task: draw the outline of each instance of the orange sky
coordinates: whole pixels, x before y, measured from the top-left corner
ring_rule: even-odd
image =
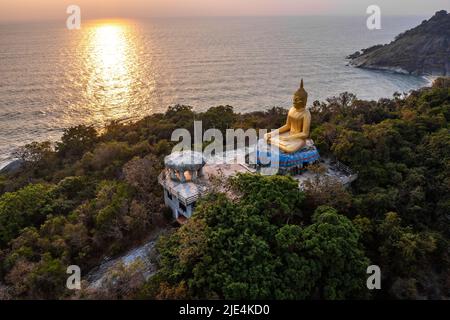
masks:
[[[385,14],[404,14],[429,15],[440,9],[449,9],[450,5],[449,0],[355,0],[69,0],[0,0],[0,21],[58,20],[66,18],[66,7],[70,4],[75,4],[81,7],[82,17],[86,19],[95,18],[122,17],[127,18],[161,16],[232,16],[247,15],[251,16],[268,15],[364,15],[366,6],[377,3]]]

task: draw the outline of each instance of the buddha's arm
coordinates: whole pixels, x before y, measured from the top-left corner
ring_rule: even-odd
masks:
[[[286,124],[285,125],[274,131],[272,132],[278,132],[278,134],[281,134],[290,130],[290,125]]]
[[[268,135],[270,137],[272,137],[281,134],[290,130],[291,126],[290,120],[288,115],[286,122],[286,124],[279,128],[275,130],[270,132]]]

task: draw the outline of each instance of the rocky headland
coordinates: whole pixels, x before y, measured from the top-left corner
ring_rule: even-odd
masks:
[[[428,20],[424,20],[420,25],[416,27],[398,35],[391,43],[383,45],[379,44],[352,54],[347,57],[350,61],[350,65],[361,68],[381,70],[414,75],[435,76],[446,76],[450,75],[450,14],[443,10],[438,12]]]

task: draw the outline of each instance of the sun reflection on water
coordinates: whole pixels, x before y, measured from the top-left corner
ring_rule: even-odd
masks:
[[[93,23],[88,27],[85,47],[84,62],[86,67],[87,77],[86,90],[87,100],[92,102],[91,108],[95,108],[97,112],[94,112],[95,122],[103,122],[101,118],[106,119],[120,119],[127,117],[129,105],[133,96],[133,87],[139,76],[139,71],[137,57],[137,46],[132,27],[124,22],[101,22]]]

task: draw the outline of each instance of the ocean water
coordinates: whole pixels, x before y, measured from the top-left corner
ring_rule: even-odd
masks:
[[[358,69],[346,65],[345,57],[357,50],[373,45],[392,41],[397,34],[420,23],[425,17],[383,17],[381,30],[370,31],[366,28],[365,17],[347,17],[179,18],[109,21],[83,21],[81,30],[67,30],[64,22],[0,25],[0,167],[11,160],[11,150],[32,141],[57,140],[64,128],[79,124],[90,124],[100,127],[112,120],[125,119],[137,119],[152,113],[165,111],[169,105],[184,104],[193,106],[195,110],[205,110],[210,107],[225,104],[232,105],[239,112],[262,110],[272,106],[288,107],[302,77],[309,95],[309,104],[346,91],[354,92],[360,98],[377,100],[382,97],[391,97],[394,92],[405,92],[426,85],[429,80],[419,77]]]

